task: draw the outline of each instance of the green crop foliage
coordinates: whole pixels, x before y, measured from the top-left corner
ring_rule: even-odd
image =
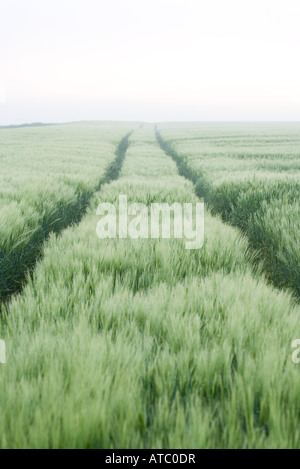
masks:
[[[211,210],[212,214],[220,214],[224,221],[241,229],[248,239],[250,245],[259,255],[269,280],[277,287],[291,290],[296,300],[300,299],[300,267],[299,258],[300,246],[299,203],[300,179],[299,124],[207,124],[181,125],[172,124],[159,126],[159,138],[164,148],[168,148],[169,153],[177,163],[179,170],[184,165],[186,176],[194,183],[197,195],[204,198]]]

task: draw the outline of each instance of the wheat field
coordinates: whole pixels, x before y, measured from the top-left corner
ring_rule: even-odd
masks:
[[[73,124],[0,130],[0,299],[1,309],[0,338],[6,342],[7,363],[0,366],[0,448],[157,448],[300,448],[300,375],[298,366],[292,361],[292,341],[300,337],[299,187],[300,183],[299,124],[232,124],[178,123],[160,124],[84,122]],[[96,234],[98,203],[116,204],[120,194],[126,194],[129,202],[149,205],[153,203],[205,203],[205,240],[202,249],[186,250],[184,239],[99,239]]]

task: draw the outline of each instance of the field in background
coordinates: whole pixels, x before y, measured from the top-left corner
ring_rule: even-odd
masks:
[[[0,448],[300,448],[300,370],[291,360],[293,340],[300,337],[299,322],[300,308],[294,300],[299,294],[299,251],[298,247],[299,217],[294,217],[299,208],[297,195],[300,164],[297,125],[236,126],[193,124],[172,124],[155,126],[83,124],[37,129],[0,130],[0,165],[6,165],[5,190],[0,189],[1,236],[14,254],[25,227],[39,229],[43,215],[88,193],[81,218],[66,222],[67,210],[60,215],[60,236],[53,232],[43,245],[39,242],[40,259],[22,292],[2,307],[0,337],[6,341],[8,364],[0,367]],[[210,206],[206,210],[204,247],[197,251],[186,251],[184,240],[133,240],[99,239],[96,235],[98,202],[117,202],[119,194],[126,194],[130,202],[140,202],[149,205],[153,202],[193,202],[204,196]],[[29,233],[28,244],[34,247],[34,240]],[[128,149],[126,137],[132,131]],[[9,202],[13,209],[4,212]],[[270,280],[282,289],[272,287]]]

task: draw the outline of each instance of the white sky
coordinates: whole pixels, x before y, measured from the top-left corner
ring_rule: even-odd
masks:
[[[175,120],[300,120],[300,0],[1,0],[0,11],[0,102],[4,95],[1,81],[5,81],[6,103],[0,105],[0,125],[35,121],[54,122],[89,119],[119,119],[152,121]]]

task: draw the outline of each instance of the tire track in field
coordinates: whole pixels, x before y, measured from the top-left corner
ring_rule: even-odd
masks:
[[[21,252],[13,252],[10,256],[6,255],[0,251],[0,263],[2,274],[5,273],[5,267],[15,265],[14,275],[9,278],[0,279],[0,311],[2,303],[4,306],[10,301],[11,297],[22,292],[28,275],[32,276],[37,262],[42,258],[43,246],[51,233],[60,234],[66,229],[72,225],[79,224],[86,212],[92,197],[101,189],[102,185],[107,184],[119,178],[129,145],[129,139],[133,132],[133,130],[124,136],[117,146],[115,153],[115,158],[108,166],[105,171],[104,175],[100,180],[98,185],[90,193],[79,196],[75,203],[68,208],[68,212],[63,212],[60,207],[55,215],[55,220],[64,220],[56,227],[43,225],[43,219],[41,222],[42,226],[23,248]],[[16,263],[16,261],[21,255],[24,259],[24,264]]]
[[[119,178],[129,145],[129,139],[133,133],[133,131],[131,131],[121,140],[116,150],[115,154],[116,158],[107,168],[104,176],[100,182],[96,189],[91,196],[100,189],[103,184],[107,184]]]
[[[161,136],[160,132],[158,130],[157,126],[155,126],[155,135],[158,143],[160,147],[165,154],[173,159],[177,166],[179,174],[189,180],[196,186],[198,180],[198,176],[196,175],[185,161],[179,157],[176,153],[170,146]]]

